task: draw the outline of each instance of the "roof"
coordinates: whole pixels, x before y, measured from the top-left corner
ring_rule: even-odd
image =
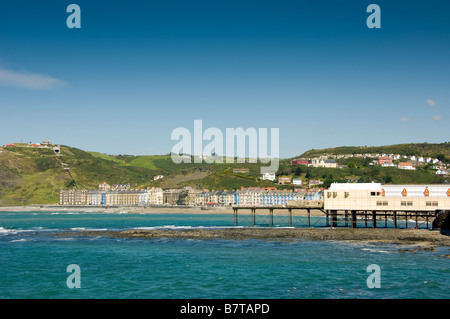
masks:
[[[378,192],[381,188],[381,183],[332,183],[329,189],[332,190],[378,190]]]

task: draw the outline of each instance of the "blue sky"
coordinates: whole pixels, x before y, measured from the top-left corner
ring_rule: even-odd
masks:
[[[280,128],[280,156],[284,158],[298,155],[309,149],[357,145],[368,146],[418,142],[440,143],[450,140],[450,4],[446,1],[350,1],[313,1],[183,0],[110,2],[106,1],[5,1],[0,4],[0,144],[43,140],[111,154],[167,154],[176,143],[169,138],[176,127],[192,129],[195,118],[203,121],[203,127],[232,128]],[[67,5],[77,3],[81,9],[81,29],[70,29],[66,27]],[[373,2],[381,7],[381,29],[368,29],[366,8]]]

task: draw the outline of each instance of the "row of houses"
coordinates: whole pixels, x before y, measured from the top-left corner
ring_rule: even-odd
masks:
[[[134,206],[157,205],[163,205],[163,192],[161,188],[157,189],[155,188],[143,190],[133,189],[118,189],[114,190],[102,188],[96,190],[80,189],[69,189],[61,190],[60,193],[59,205],[66,206],[86,206],[90,205],[97,206]]]
[[[172,189],[164,190],[155,187],[143,190],[133,189],[113,189],[101,184],[98,190],[76,189],[68,189],[60,191],[60,199],[59,204],[63,206],[85,206],[89,205],[98,206],[135,206],[158,205],[169,205],[213,207],[252,206],[279,206],[288,205],[289,201],[308,200],[316,200],[322,198],[323,190],[319,189],[303,190],[305,189],[287,190],[277,190],[273,187],[265,188],[242,188],[239,190],[199,190],[188,187],[181,189]]]
[[[352,154],[330,155],[331,154],[323,155],[329,158],[341,159],[354,158],[352,157],[359,158],[373,158],[388,157],[393,160],[418,162],[421,163],[430,163],[435,164],[440,163],[440,160],[436,158],[419,156],[411,155],[412,156],[407,155],[379,153],[370,154],[369,152],[365,154]]]
[[[377,165],[383,167],[396,167],[400,169],[412,170],[416,170],[416,166],[423,166],[424,164],[424,158],[418,158],[422,160],[411,163],[412,162],[400,162],[397,164],[394,163],[392,158],[387,156],[383,156],[383,157],[378,158],[378,160],[372,162],[373,165]],[[446,168],[437,165],[432,167],[436,170],[436,174],[445,176],[448,174]],[[434,161],[427,161],[427,163],[431,163],[435,164]]]
[[[302,158],[293,160],[291,162],[292,165],[299,164],[305,165],[313,167],[315,167],[337,168],[338,164],[334,159],[330,159],[326,156],[321,156],[317,158],[312,158],[311,160]]]
[[[53,145],[50,141],[46,140],[45,140],[40,143],[35,143],[29,142],[27,146],[29,147],[46,148],[52,145]],[[4,147],[16,147],[16,144],[14,143],[7,143],[9,144],[5,144]],[[22,145],[19,147],[23,147]],[[60,145],[57,146],[60,147]]]
[[[356,157],[357,158],[375,158],[379,159],[374,161],[377,165],[381,165],[383,163],[388,162],[392,163],[393,160],[396,160],[404,162],[411,162],[416,165],[425,164],[442,164],[439,159],[435,158],[418,156],[411,156],[395,154],[352,154],[332,155],[323,155],[317,158],[308,159],[302,158],[292,160],[290,164],[301,164],[310,166],[315,167],[328,167],[333,168],[340,167],[334,159],[344,159]]]
[[[437,165],[433,167],[436,171],[436,175],[448,175],[445,165],[436,158],[430,158],[411,156],[403,156],[396,154],[382,154],[377,160],[373,160],[369,165],[377,165],[383,167],[397,167],[398,169],[411,170],[416,170],[416,166],[422,166],[426,164],[432,164]],[[290,162],[292,165],[299,164],[315,167],[338,168],[347,166],[339,166],[337,162],[333,159],[329,159],[328,156],[320,156],[320,157],[311,159],[311,161],[307,159],[296,159]],[[370,157],[375,157],[380,154],[358,154],[354,155],[335,155],[334,158],[363,157],[365,158]],[[402,161],[397,164],[392,161],[397,160],[401,160],[404,159],[408,159],[411,161],[402,162]]]

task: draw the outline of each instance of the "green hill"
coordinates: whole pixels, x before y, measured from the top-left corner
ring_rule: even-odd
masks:
[[[134,188],[145,188],[151,186],[166,188],[180,188],[187,186],[210,189],[235,189],[244,186],[273,186],[272,182],[259,180],[259,173],[261,164],[227,164],[185,163],[177,164],[172,161],[170,155],[146,156],[119,155],[115,156],[94,152],[88,152],[75,148],[62,145],[60,149],[61,156],[56,156],[51,148],[33,148],[25,144],[15,147],[0,147],[0,206],[58,203],[59,197],[59,190],[66,188],[97,188],[100,183],[105,182],[112,184],[130,184]],[[250,174],[232,174],[232,168],[249,168]],[[165,176],[163,180],[153,181],[153,177],[160,174]],[[69,168],[68,173],[63,167]]]
[[[445,143],[436,144],[430,143],[420,143],[400,144],[385,146],[345,146],[333,148],[319,149],[318,150],[314,149],[308,151],[299,156],[300,157],[310,158],[317,157],[323,154],[341,155],[346,154],[364,154],[368,153],[373,154],[397,154],[411,156],[419,156],[437,158],[438,156],[448,162],[450,159],[450,141]]]
[[[119,155],[108,155],[96,152],[88,152],[68,146],[61,145],[60,156],[56,156],[51,148],[33,148],[24,144],[16,147],[0,147],[0,206],[58,203],[60,188],[97,188],[100,183],[105,182],[112,184],[130,184],[133,188],[160,187],[164,189],[189,186],[204,189],[238,189],[242,186],[292,188],[292,185],[282,186],[270,181],[260,180],[260,167],[268,165],[259,163],[224,163],[220,164],[194,163],[174,163],[169,155],[147,156]],[[277,175],[301,178],[306,181],[310,179],[322,179],[327,187],[332,182],[345,182],[349,180],[363,182],[372,181],[397,184],[442,183],[446,179],[436,175],[429,165],[414,171],[408,171],[391,168],[372,167],[362,159],[352,159],[354,163],[345,168],[315,168],[302,165],[291,165],[289,160],[281,160]],[[446,159],[450,158],[449,143],[437,144],[425,144],[408,144],[378,147],[344,147],[320,150],[312,150],[300,155],[304,157],[312,157],[324,154],[392,153],[420,155],[433,157],[440,156]],[[247,168],[249,173],[234,173],[232,168]],[[153,176],[163,174],[163,179],[153,181]],[[341,164],[348,165],[344,160]],[[69,168],[67,173],[64,167]]]

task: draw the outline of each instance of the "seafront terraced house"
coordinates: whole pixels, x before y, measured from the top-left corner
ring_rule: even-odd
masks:
[[[151,187],[153,188],[149,189],[148,198],[148,205],[163,205],[164,201],[163,200],[163,190],[160,188]]]
[[[65,190],[60,192],[59,204],[62,205],[66,206],[79,205],[88,205],[88,190],[82,189],[84,190],[68,189],[70,190]]]
[[[291,190],[262,190],[259,197],[259,206],[284,206],[288,204],[288,201],[303,200],[304,192],[295,192]]]
[[[60,196],[59,205],[69,206],[76,205],[86,205],[99,206],[103,205],[110,206],[140,206],[152,204],[155,205],[162,205],[163,194],[161,189],[147,189],[143,190],[133,189],[129,189],[129,185],[120,184],[111,186],[105,183],[99,185],[99,189],[95,190],[79,189],[68,189],[60,191]]]
[[[304,200],[304,192],[298,192],[290,190],[277,190],[270,188],[243,188],[240,190],[235,192],[235,206],[252,207],[283,206],[288,205],[289,201]]]

